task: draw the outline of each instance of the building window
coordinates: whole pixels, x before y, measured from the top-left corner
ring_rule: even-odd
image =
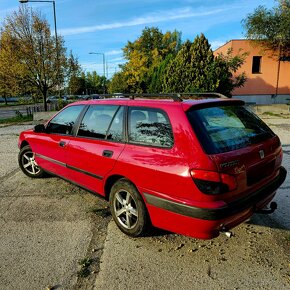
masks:
[[[261,72],[261,64],[262,56],[253,56],[252,69],[252,74],[262,73]]]

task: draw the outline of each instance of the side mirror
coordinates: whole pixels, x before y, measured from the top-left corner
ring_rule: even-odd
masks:
[[[46,130],[45,126],[43,124],[39,124],[34,127],[34,132],[39,133],[44,133]]]

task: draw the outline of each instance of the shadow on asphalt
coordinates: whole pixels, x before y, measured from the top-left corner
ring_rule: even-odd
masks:
[[[271,214],[268,215],[264,214],[254,214],[249,221],[245,222],[248,224],[260,226],[267,227],[274,229],[289,230],[286,226],[284,226],[282,222],[280,223],[276,222],[272,217],[271,219]]]
[[[149,237],[158,237],[158,236],[160,237],[170,235],[170,234],[174,234],[174,233],[164,230],[151,226],[151,228],[149,230],[144,236]]]

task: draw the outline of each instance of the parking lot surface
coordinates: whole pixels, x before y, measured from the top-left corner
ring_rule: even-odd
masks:
[[[95,196],[90,194],[67,182],[55,177],[40,179],[30,179],[18,170],[17,157],[18,152],[17,143],[19,131],[32,127],[32,124],[0,127],[0,156],[2,163],[0,170],[0,289],[44,289],[49,286],[59,289],[203,289],[290,289],[290,243],[290,219],[289,210],[290,180],[289,176],[277,193],[278,210],[270,216],[256,215],[249,221],[232,230],[235,237],[229,238],[224,235],[210,241],[203,241],[156,230],[148,237],[133,239],[121,233],[112,221],[107,225],[110,218],[107,213],[107,203]],[[284,156],[284,165],[290,172],[290,138],[288,120],[280,122],[268,120],[274,131],[278,131],[283,144]],[[85,259],[90,262],[87,273],[89,277],[82,277],[80,261]]]
[[[22,130],[32,127],[32,125],[22,125],[20,126],[0,127],[0,156],[1,160],[0,185],[0,289],[38,289],[44,289],[49,286],[57,286],[63,289],[71,289],[79,283],[80,261],[86,258],[95,232],[99,230],[91,209],[101,208],[107,204],[92,195],[56,177],[49,177],[42,179],[32,179],[24,175],[18,168],[17,157],[18,151],[17,144],[18,134]],[[106,233],[99,231],[100,240]],[[103,248],[96,241],[95,247]]]

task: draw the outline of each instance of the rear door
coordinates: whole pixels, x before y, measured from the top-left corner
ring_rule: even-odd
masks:
[[[235,176],[237,180],[238,186],[237,190],[228,194],[228,199],[232,200],[236,195],[245,194],[261,186],[262,183],[266,183],[275,177],[278,173],[281,163],[281,148],[279,138],[272,132],[268,126],[255,115],[244,107],[240,106],[226,105],[228,106],[215,106],[189,111],[187,114],[192,125],[205,151],[215,163],[219,172],[230,174]]]
[[[91,190],[103,195],[103,181],[108,174],[113,168],[117,159],[124,148],[125,145],[123,141],[124,139],[124,106],[106,105],[91,105],[85,114],[81,122],[75,138],[68,143],[67,150],[68,155],[67,162],[67,166],[72,180],[78,184],[90,190]]]

